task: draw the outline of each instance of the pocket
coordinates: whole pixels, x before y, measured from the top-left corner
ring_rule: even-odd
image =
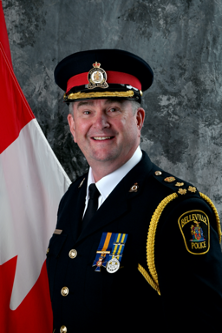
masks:
[[[121,268],[115,273],[108,273],[104,267],[101,268],[101,272],[95,272],[95,267],[88,266],[86,272],[85,284],[84,297],[85,304],[88,309],[98,315],[98,310],[100,314],[101,313],[109,311],[113,311],[113,308],[115,308],[120,296],[120,290],[122,290],[121,293],[123,292],[125,275],[125,269]]]
[[[48,248],[47,258],[53,256],[58,257],[61,250],[68,235],[63,233],[59,235],[54,233],[50,240]]]

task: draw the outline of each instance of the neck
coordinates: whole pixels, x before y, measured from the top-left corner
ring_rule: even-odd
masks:
[[[110,174],[119,168],[128,161],[125,161],[124,163],[114,166],[110,166],[108,162],[107,165],[104,165],[104,163],[101,165],[99,165],[99,162],[96,166],[96,168],[93,168],[93,166],[91,166],[93,175],[95,182],[97,182],[104,177],[109,174]]]
[[[95,163],[91,163],[90,165],[92,170],[92,172],[95,182],[97,182],[104,177],[112,173],[121,167],[131,159],[135,152],[137,148],[129,155],[125,158],[120,161],[118,160],[114,162],[116,163],[111,163],[109,160],[105,161],[95,161]]]

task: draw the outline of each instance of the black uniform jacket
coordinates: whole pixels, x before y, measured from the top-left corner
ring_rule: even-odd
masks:
[[[142,160],[125,176],[97,211],[89,225],[79,235],[79,230],[85,202],[87,179],[87,174],[72,184],[60,202],[56,229],[60,229],[50,239],[47,257],[47,264],[54,321],[54,332],[95,332],[99,331],[112,332],[126,332],[130,330],[158,332],[220,332],[222,325],[222,259],[218,233],[218,223],[211,205],[204,200],[192,185],[171,176],[153,164],[144,152]],[[100,241],[103,232],[124,233],[128,234],[121,262],[121,268],[115,273],[109,274],[103,266],[100,272],[95,272],[95,267],[92,267]],[[147,247],[147,235],[151,220],[156,220],[150,230],[151,239]],[[76,258],[71,258],[69,254],[71,249],[78,251]],[[158,285],[159,293],[148,283],[150,277],[154,285]],[[67,287],[64,297],[61,292],[63,287]],[[153,213],[161,202],[162,202],[153,218]],[[151,263],[148,268],[147,257]]]

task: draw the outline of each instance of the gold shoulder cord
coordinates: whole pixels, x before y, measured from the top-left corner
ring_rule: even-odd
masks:
[[[146,253],[147,261],[147,265],[149,269],[151,275],[138,263],[138,270],[144,277],[154,290],[156,290],[159,295],[161,295],[159,286],[158,277],[155,264],[155,238],[157,226],[162,213],[165,208],[170,202],[178,197],[177,193],[173,193],[162,200],[156,209],[151,219],[148,231],[147,238]],[[219,237],[219,242],[221,242],[221,237],[222,233],[221,232],[220,221],[218,213],[216,208],[211,200],[205,195],[199,192],[201,197],[211,206],[215,215],[217,224],[217,230]]]
[[[146,252],[147,256],[147,265],[149,269],[151,276],[149,274],[139,263],[138,265],[138,269],[140,272],[151,286],[154,290],[156,290],[159,295],[161,295],[158,281],[158,277],[155,265],[154,251],[155,247],[155,238],[157,226],[158,223],[161,215],[163,211],[167,204],[179,196],[175,193],[173,193],[162,200],[156,209],[151,219],[151,220],[148,231],[147,238]]]
[[[204,194],[200,192],[199,191],[200,196],[210,205],[214,213],[216,218],[217,228],[218,235],[219,239],[219,243],[221,243],[221,235],[222,235],[221,231],[220,220],[219,215],[215,206],[209,197],[208,197]]]

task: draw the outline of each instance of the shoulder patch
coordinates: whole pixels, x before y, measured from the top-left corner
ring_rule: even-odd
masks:
[[[186,249],[190,253],[196,255],[202,255],[208,252],[210,247],[210,226],[209,219],[205,212],[198,210],[192,210],[186,212],[179,217],[178,222],[181,233],[183,237]]]

